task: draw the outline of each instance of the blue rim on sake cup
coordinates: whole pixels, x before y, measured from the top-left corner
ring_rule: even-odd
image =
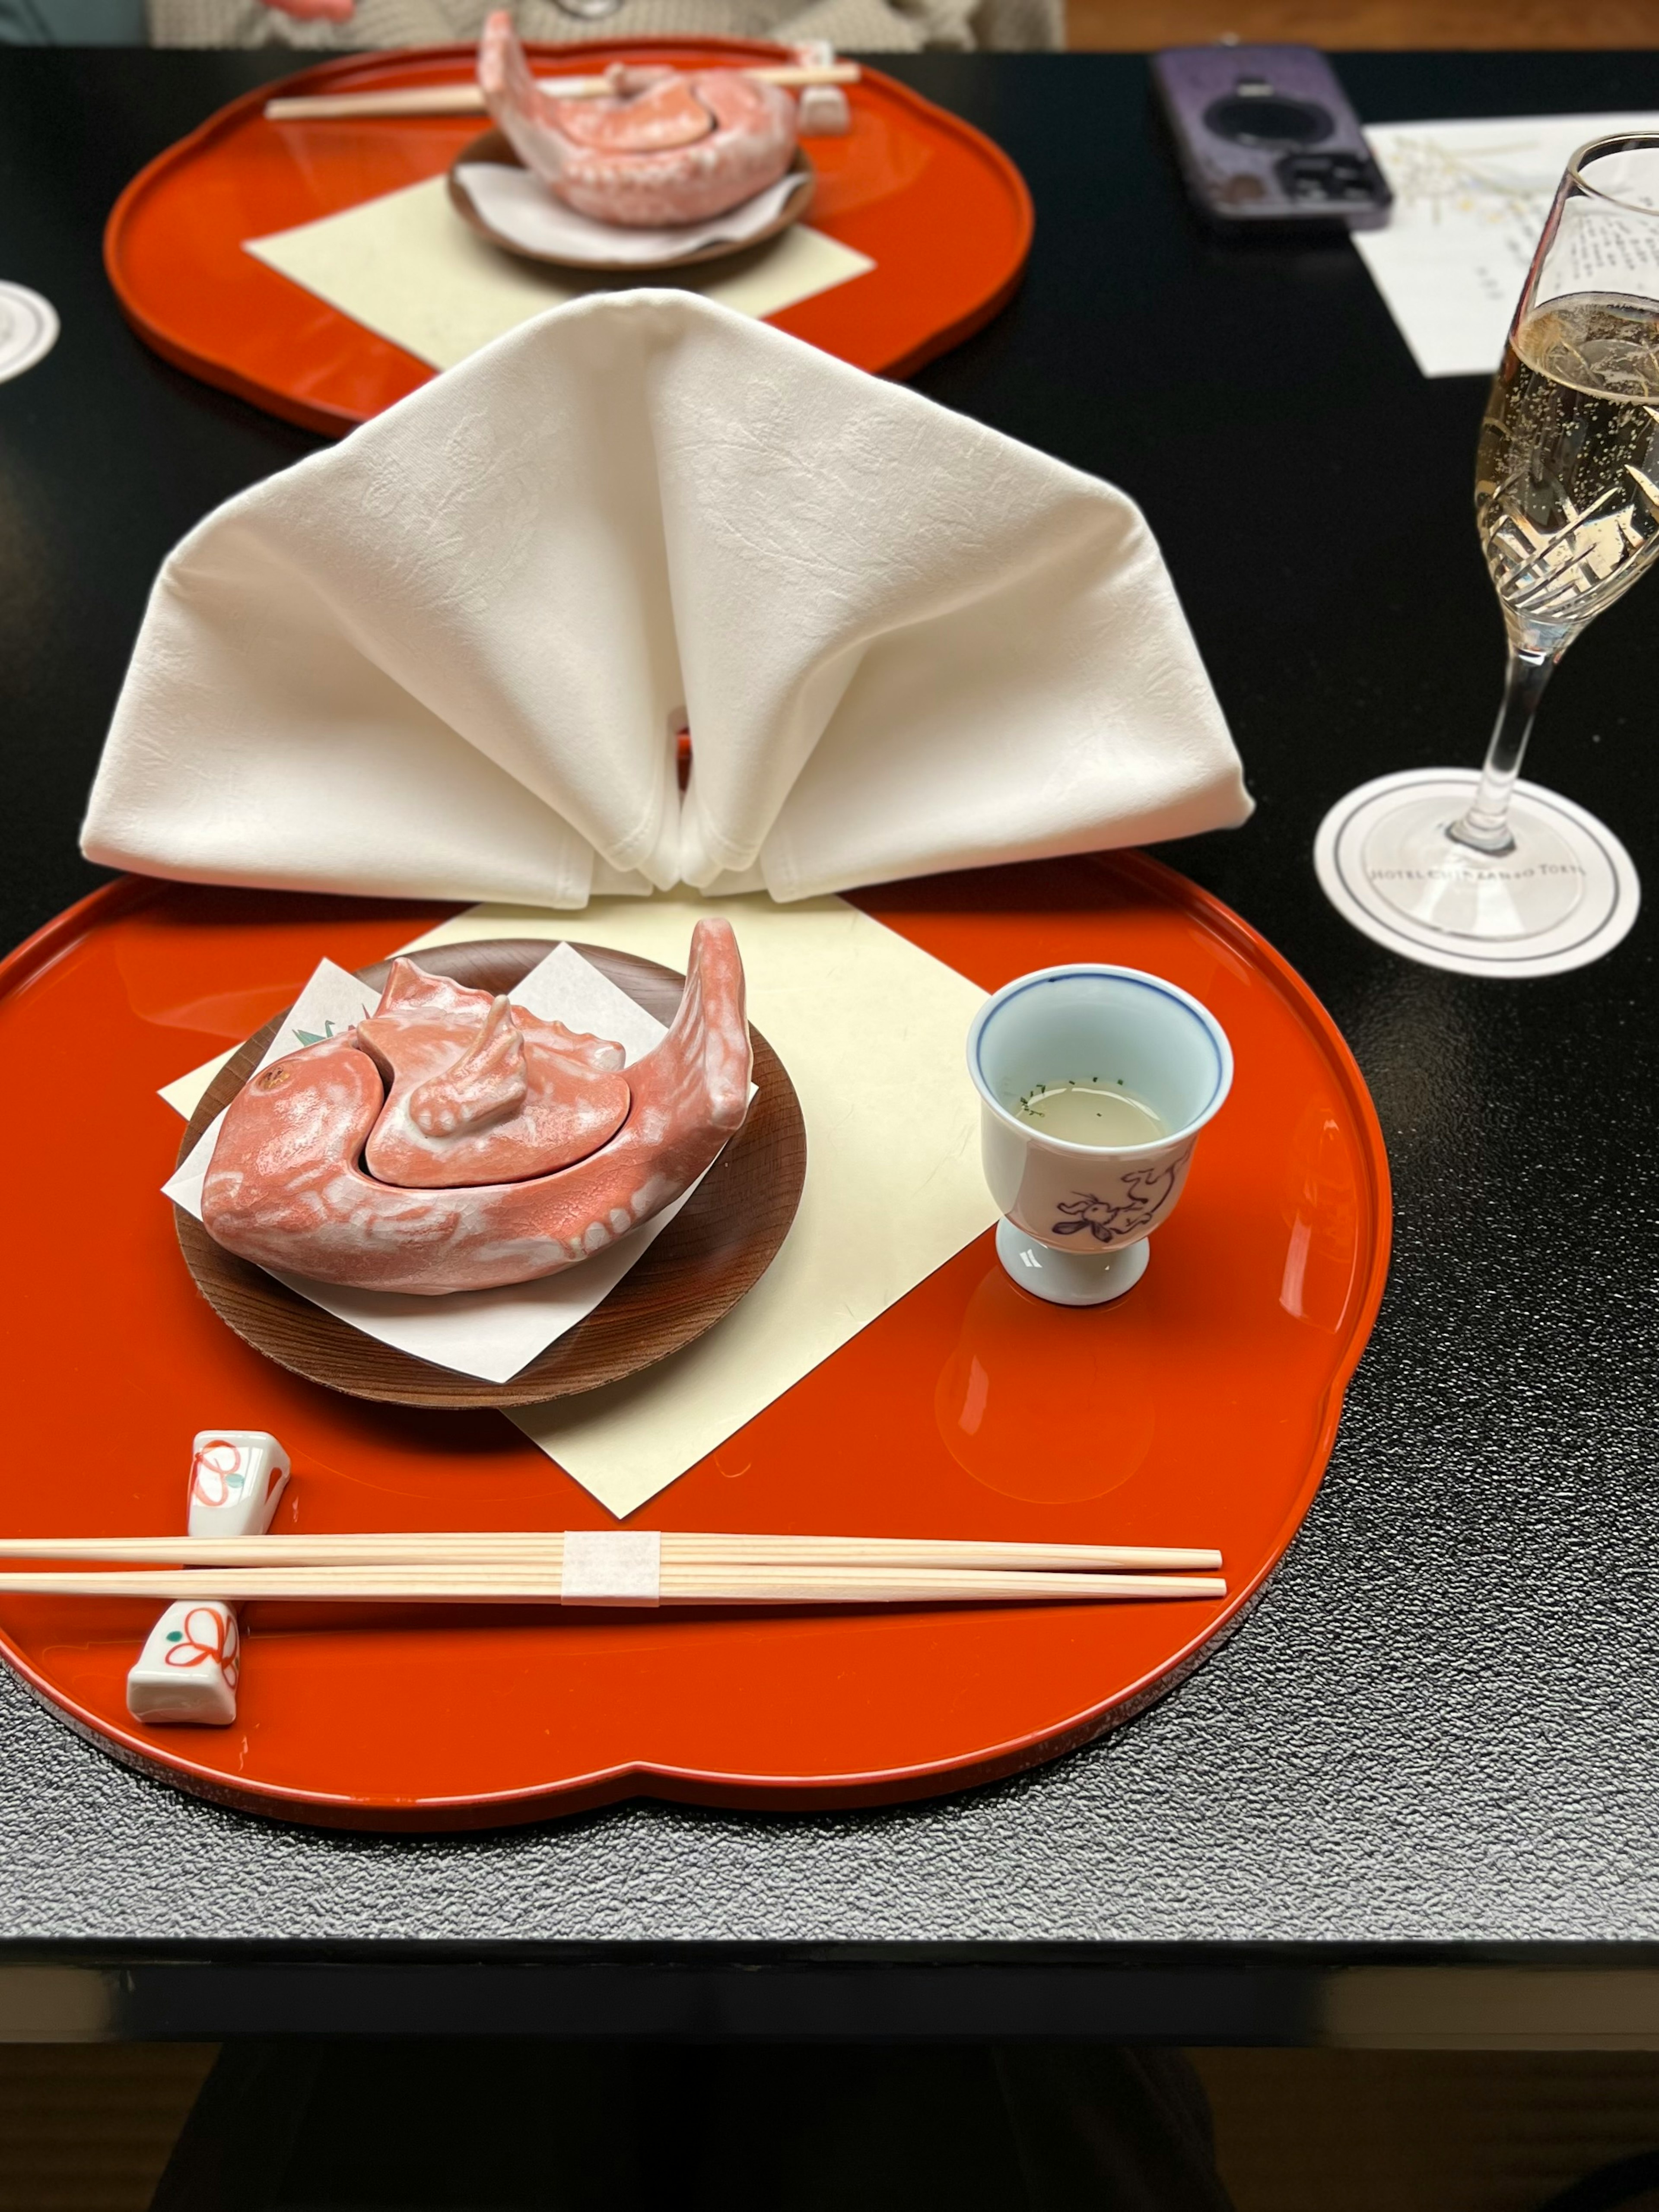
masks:
[[[1195,1136],[1218,1113],[1228,1097],[1233,1079],[1234,1060],[1230,1042],[1218,1020],[1199,1000],[1169,981],[1137,969],[1108,963],[1085,963],[1048,968],[1018,977],[992,995],[976,1014],[969,1031],[967,1054],[969,1075],[985,1106],[1022,1139],[1062,1155],[1097,1158],[1101,1149],[1040,1132],[1012,1113],[994,1092],[983,1066],[983,1046],[988,1030],[1012,1004],[1026,994],[1073,980],[1100,979],[1139,988],[1176,1004],[1188,1014],[1207,1041],[1213,1054],[1214,1072],[1210,1093],[1200,1110],[1142,1145],[1109,1146],[1114,1154],[1129,1158],[1167,1149],[1170,1145]]]

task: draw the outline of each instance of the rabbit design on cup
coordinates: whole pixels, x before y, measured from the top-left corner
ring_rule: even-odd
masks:
[[[1073,1201],[1058,1203],[1057,1212],[1068,1218],[1054,1221],[1050,1234],[1066,1237],[1088,1232],[1098,1243],[1111,1243],[1146,1231],[1171,1196],[1188,1154],[1179,1158],[1157,1166],[1134,1169],[1121,1177],[1121,1187],[1126,1196],[1116,1203],[1091,1193],[1079,1193]]]

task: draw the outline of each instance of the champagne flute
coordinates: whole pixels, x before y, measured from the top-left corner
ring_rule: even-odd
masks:
[[[1508,632],[1508,667],[1498,721],[1478,780],[1445,771],[1383,779],[1334,811],[1348,810],[1346,889],[1367,911],[1370,933],[1423,953],[1438,939],[1462,956],[1445,964],[1509,966],[1547,947],[1562,966],[1609,949],[1633,915],[1634,874],[1618,840],[1572,804],[1518,781],[1534,720],[1549,678],[1568,646],[1659,557],[1659,134],[1634,133],[1593,141],[1575,156],[1561,181],[1525,283],[1482,422],[1476,466],[1475,522]]]

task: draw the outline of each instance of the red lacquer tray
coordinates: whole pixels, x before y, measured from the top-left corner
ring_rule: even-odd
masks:
[[[106,227],[105,265],[124,310],[143,338],[174,365],[310,428],[337,435],[404,397],[434,374],[428,365],[350,319],[245,252],[241,241],[316,219],[442,172],[482,127],[479,116],[362,122],[266,122],[261,110],[277,94],[376,89],[471,80],[475,49],[459,46],[334,60],[243,96],[150,163],[122,193]],[[903,375],[981,326],[1012,295],[1030,246],[1030,196],[1014,164],[981,133],[884,75],[869,69],[849,91],[854,125],[848,136],[807,142],[818,182],[811,223],[875,260],[875,270],[770,317],[778,326],[872,373]],[[592,69],[620,56],[677,62],[791,59],[786,49],[762,42],[706,39],[592,41],[532,49],[539,65]]]
[[[1322,1475],[1346,1382],[1373,1321],[1385,1273],[1389,1220],[1386,1160],[1371,1102],[1336,1029],[1293,972],[1236,916],[1154,861],[1125,854],[927,879],[860,896],[868,912],[989,989],[1040,965],[1094,957],[1152,969],[1199,994],[1231,1035],[1237,1076],[1141,1285],[1119,1305],[1079,1313],[1042,1305],[1006,1281],[984,1236],[635,1516],[634,1527],[1219,1544],[1232,1587],[1227,1602],[1062,1608],[602,1615],[249,1610],[239,1722],[230,1730],[143,1728],[126,1716],[124,1677],[156,1608],[58,1600],[0,1600],[0,1651],[47,1699],[118,1757],[235,1806],[345,1827],[446,1829],[525,1820],[637,1794],[775,1808],[898,1801],[1014,1771],[1096,1736],[1178,1680],[1249,1605],[1289,1543]],[[270,1364],[221,1325],[191,1285],[160,1194],[181,1127],[155,1090],[287,1005],[320,954],[355,968],[410,939],[446,909],[125,882],[64,915],[0,967],[0,1143],[19,1164],[9,1199],[0,1529],[22,1534],[163,1532],[182,1528],[189,1438],[213,1424],[274,1430],[295,1464],[279,1527],[312,1530],[609,1527],[606,1513],[498,1414],[408,1412],[335,1395]]]

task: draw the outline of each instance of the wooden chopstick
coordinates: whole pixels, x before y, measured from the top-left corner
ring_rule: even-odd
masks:
[[[522,1572],[540,1570],[556,1578],[563,1565],[564,1534],[548,1531],[466,1531],[274,1535],[219,1539],[179,1537],[0,1537],[0,1559],[64,1559],[113,1565],[274,1569],[279,1567],[503,1566]],[[662,1566],[695,1565],[1149,1573],[1213,1573],[1224,1565],[1219,1551],[1204,1548],[898,1538],[771,1535],[668,1531],[659,1536]]]
[[[664,1605],[1051,1602],[1224,1598],[1228,1585],[1219,1577],[853,1567],[664,1565],[659,1602]],[[559,1577],[517,1570],[452,1565],[428,1568],[314,1567],[79,1574],[44,1572],[0,1577],[0,1594],[179,1601],[374,1601],[559,1604],[563,1599]],[[584,1605],[623,1604],[628,1600],[584,1600]]]
[[[464,82],[336,94],[292,95],[270,99],[263,108],[264,118],[271,121],[350,120],[483,113],[483,93],[476,82]],[[855,63],[837,63],[830,64],[760,66],[745,72],[759,80],[788,88],[858,82],[861,70]],[[559,98],[591,98],[606,95],[613,88],[607,76],[574,76],[537,78],[540,88]]]

